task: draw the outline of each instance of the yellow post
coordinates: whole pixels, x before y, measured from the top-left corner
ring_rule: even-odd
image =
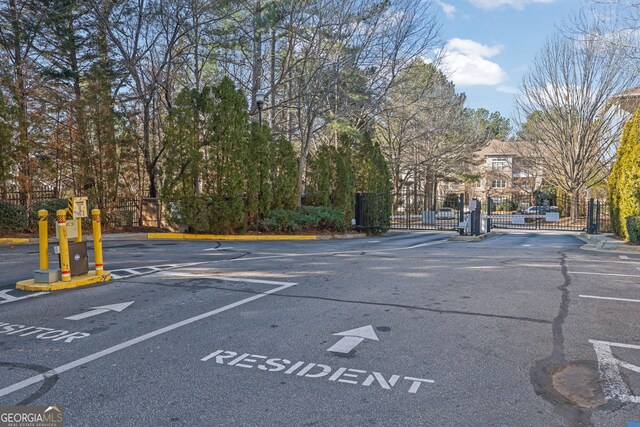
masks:
[[[78,234],[76,238],[75,237],[74,242],[82,242],[82,218],[76,218],[75,221],[76,221]]]
[[[66,210],[62,209],[57,211],[57,222],[59,241],[60,255],[61,277],[63,282],[67,282],[71,281],[71,277],[69,257],[69,253],[66,222]]]
[[[72,197],[68,198],[68,203],[67,212],[70,218],[76,220],[78,235],[74,238],[74,242],[82,242],[82,218],[74,218],[75,204],[74,199],[75,198]]]
[[[93,233],[94,245],[95,267],[96,275],[99,276],[103,275],[104,270],[103,261],[102,240],[101,237],[101,230],[100,209],[94,209],[91,211],[92,219]]]
[[[48,253],[48,221],[47,223],[48,214],[47,210],[38,210],[38,219],[39,241],[39,270],[48,270],[49,266]]]

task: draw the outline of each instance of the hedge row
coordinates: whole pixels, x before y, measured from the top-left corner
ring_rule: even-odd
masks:
[[[28,225],[26,211],[22,206],[13,205],[0,202],[0,232],[6,233],[7,232],[24,232]]]
[[[344,232],[350,229],[350,222],[345,219],[345,215],[342,210],[329,207],[322,207],[304,206],[296,210],[274,210],[270,217],[266,218],[258,223],[256,227],[257,231],[268,232],[295,233],[307,230],[320,230],[336,232]]]
[[[636,244],[640,244],[640,216],[632,216],[626,218],[626,228],[628,233],[629,241]]]
[[[612,226],[616,235],[625,238],[630,238],[630,234],[627,228],[627,218],[640,215],[640,110],[638,110],[630,121],[626,122],[620,144],[617,151],[617,156],[608,181],[609,186],[610,202]]]

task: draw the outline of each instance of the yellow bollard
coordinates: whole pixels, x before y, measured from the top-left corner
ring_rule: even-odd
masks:
[[[75,237],[74,242],[82,242],[82,218],[77,218],[75,220],[77,224],[77,228],[78,234],[76,238]]]
[[[94,244],[95,268],[96,276],[102,276],[104,271],[103,260],[102,242],[101,235],[101,228],[100,209],[94,209],[91,211],[92,217],[93,234]]]
[[[38,210],[38,219],[39,241],[39,270],[48,270],[49,266],[48,253],[48,221],[47,223],[48,214],[47,210]]]
[[[57,210],[57,222],[59,241],[60,255],[61,277],[63,282],[67,282],[71,281],[71,277],[69,257],[69,253],[66,222],[66,216],[67,210]]]

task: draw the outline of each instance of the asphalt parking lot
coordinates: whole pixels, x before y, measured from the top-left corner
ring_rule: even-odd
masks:
[[[284,242],[197,242],[105,241],[105,266],[117,278],[108,284],[42,294],[30,294],[12,289],[15,281],[27,278],[37,263],[37,246],[0,247],[0,405],[62,405],[68,425],[388,425],[631,426],[640,419],[640,337],[637,332],[640,298],[640,256],[582,250],[583,242],[571,234],[538,234],[522,232],[471,242],[449,241],[450,233],[413,233],[340,241]]]

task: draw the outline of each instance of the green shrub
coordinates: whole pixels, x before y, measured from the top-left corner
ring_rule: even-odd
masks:
[[[636,244],[640,244],[640,216],[631,216],[626,218],[626,228],[628,233],[629,241]]]
[[[0,232],[23,232],[27,227],[27,217],[25,209],[20,206],[8,204],[0,202]]]
[[[256,228],[260,231],[267,232],[272,232],[295,233],[307,230],[313,230],[339,232],[345,232],[350,228],[350,224],[345,218],[344,212],[338,209],[327,207],[304,206],[297,210],[274,210],[270,216],[259,222]]]
[[[175,224],[186,225],[189,232],[200,233],[229,234],[236,231],[240,231],[244,228],[243,211],[244,200],[240,197],[234,198],[229,198],[214,196],[184,196],[172,203],[169,213],[171,221]]]

